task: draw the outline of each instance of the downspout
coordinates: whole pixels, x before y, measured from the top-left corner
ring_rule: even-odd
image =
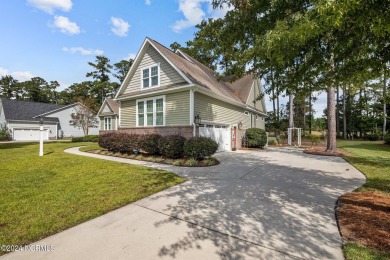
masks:
[[[197,90],[190,89],[190,125],[194,126],[193,127],[193,137],[197,136],[196,135],[196,124],[194,122],[194,115],[195,117],[194,108],[194,92]]]

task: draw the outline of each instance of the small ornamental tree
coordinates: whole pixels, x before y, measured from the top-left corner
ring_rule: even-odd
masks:
[[[88,134],[89,128],[94,128],[98,127],[98,121],[96,117],[96,115],[91,109],[93,106],[94,101],[91,99],[84,99],[86,100],[82,100],[78,101],[79,105],[75,106],[75,113],[71,113],[71,120],[68,122],[73,126],[82,128],[85,136],[89,135]]]

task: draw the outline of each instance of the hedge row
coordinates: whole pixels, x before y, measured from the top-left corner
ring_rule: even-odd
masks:
[[[79,137],[73,137],[71,141],[74,142],[97,142],[99,137],[99,135],[87,135],[89,136]]]
[[[98,142],[101,147],[113,152],[130,153],[134,153],[136,149],[151,155],[161,155],[170,158],[180,158],[185,155],[198,160],[212,156],[217,151],[218,145],[214,140],[204,137],[195,137],[187,139],[179,135],[160,136],[158,134],[142,135],[131,134],[123,132],[111,132],[100,135]]]

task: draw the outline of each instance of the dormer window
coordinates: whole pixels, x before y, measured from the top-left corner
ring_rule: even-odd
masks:
[[[145,68],[144,67],[141,71],[142,77],[142,88],[156,87],[159,86],[159,68],[158,64]]]

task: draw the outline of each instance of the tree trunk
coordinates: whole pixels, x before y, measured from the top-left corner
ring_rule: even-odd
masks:
[[[279,107],[280,109],[279,94],[279,90],[277,86],[276,91],[277,99],[276,97],[277,105],[277,120],[279,124],[280,118],[280,114]]]
[[[289,96],[289,128],[293,128],[294,126],[294,109],[293,100],[293,96],[291,93]],[[296,141],[294,139],[294,131],[292,131],[292,140],[291,138],[292,142]]]
[[[340,130],[339,113],[339,101],[340,95],[339,91],[339,87],[337,84],[336,93],[337,93],[336,98],[336,134],[337,136],[340,134]]]
[[[310,92],[309,99],[309,133],[311,136],[312,130],[312,120],[313,116],[312,111],[313,110],[312,107],[312,92]]]
[[[382,129],[383,138],[383,140],[386,134],[387,115],[387,111],[386,96],[386,90],[387,86],[386,77],[386,73],[384,70],[383,91],[383,131]]]
[[[343,139],[346,140],[347,138],[347,126],[346,109],[346,87],[347,86],[343,85]]]
[[[327,96],[327,103],[328,115],[327,119],[328,123],[328,132],[327,143],[327,147],[326,151],[329,152],[335,153],[337,148],[336,143],[336,123],[335,102],[335,89],[332,85],[328,87]]]

